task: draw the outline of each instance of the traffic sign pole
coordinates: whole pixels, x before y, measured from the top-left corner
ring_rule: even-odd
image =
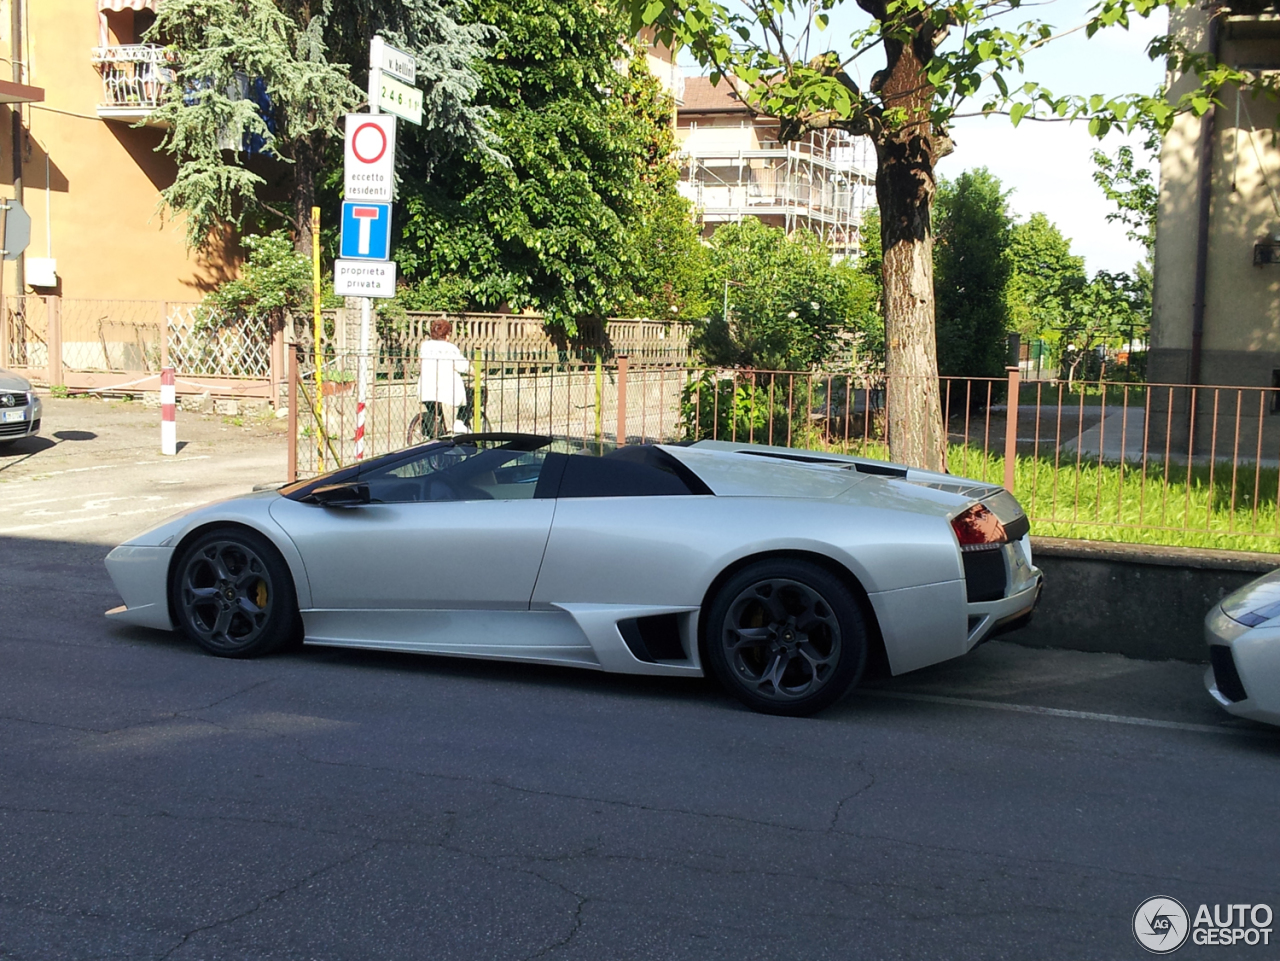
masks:
[[[14,359],[10,355],[9,315],[4,297],[3,274],[4,274],[2,260],[0,260],[0,368],[7,368]],[[7,217],[10,206],[7,201],[0,200],[0,243],[1,245],[7,229]],[[4,250],[0,250],[0,257],[4,255]]]
[[[321,305],[321,260],[320,241],[321,208],[313,205],[311,212],[311,221],[313,244],[313,328],[315,380],[313,406],[316,418],[316,435],[319,466],[322,473],[325,469],[325,426],[323,400],[323,350],[322,341],[323,325]],[[291,357],[291,363],[296,363],[299,353],[295,350]],[[296,435],[291,442],[296,446]]]
[[[357,462],[364,458],[364,444],[366,409],[369,384],[369,360],[371,353],[372,326],[371,321],[372,299],[364,296],[361,300],[361,318],[360,351],[358,360],[357,410],[356,414],[355,455]],[[380,86],[382,51],[382,38],[375,35],[370,44],[370,63],[368,87],[369,109],[370,114],[379,114],[378,93]]]
[[[344,144],[344,193],[341,254],[335,265],[335,291],[362,294],[355,443],[355,460],[364,459],[365,417],[371,385],[370,366],[373,333],[371,297],[395,297],[395,263],[390,258],[391,202],[393,198],[396,116],[421,124],[421,91],[412,85],[416,77],[416,60],[414,54],[387,45],[375,34],[369,47],[368,114],[347,114]]]

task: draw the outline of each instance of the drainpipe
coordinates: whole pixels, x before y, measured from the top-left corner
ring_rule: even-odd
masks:
[[[22,160],[22,129],[21,106],[15,103],[10,105],[12,129],[14,199],[21,205],[24,199]],[[11,12],[11,55],[13,79],[15,83],[23,84],[23,45],[22,0],[10,0]],[[15,258],[15,296],[22,297],[25,293],[25,259],[22,253]]]
[[[1207,260],[1210,222],[1213,152],[1216,108],[1212,105],[1202,119],[1198,187],[1198,218],[1194,284],[1192,338],[1188,382],[1193,385],[1201,383],[1202,347],[1206,306]],[[1216,62],[1219,54],[1219,19],[1211,12],[1208,30],[1209,51]]]

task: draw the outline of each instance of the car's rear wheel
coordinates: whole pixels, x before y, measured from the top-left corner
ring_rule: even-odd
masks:
[[[245,658],[268,654],[298,637],[301,627],[293,580],[281,555],[267,539],[248,530],[212,529],[188,545],[178,559],[170,587],[172,610],[181,629],[207,652],[222,657]]]
[[[707,660],[711,671],[726,689],[756,711],[787,716],[805,716],[824,709],[844,695],[861,677],[867,658],[866,627],[857,603],[841,580],[823,567],[807,561],[783,558],[757,562],[738,572],[723,585],[710,606],[705,636]]]

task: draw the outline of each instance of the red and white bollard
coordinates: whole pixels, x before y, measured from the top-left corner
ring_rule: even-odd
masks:
[[[356,427],[354,441],[355,460],[362,460],[364,455],[365,415],[366,402],[362,382],[358,398],[356,416]]]
[[[365,425],[368,378],[368,360],[370,353],[370,340],[372,332],[371,311],[371,299],[362,297],[360,352],[358,358],[358,372],[356,421],[355,440],[355,458],[358,462],[363,459],[365,451]]]
[[[163,455],[176,455],[176,400],[175,369],[171,367],[162,368],[160,394],[162,415],[161,432],[161,446]]]

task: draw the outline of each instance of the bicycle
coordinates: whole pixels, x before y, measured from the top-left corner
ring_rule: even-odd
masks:
[[[429,441],[453,436],[452,424],[445,423],[444,405],[434,401],[423,401],[422,405],[424,410],[416,415],[410,423],[406,435],[406,447]],[[467,425],[469,433],[473,421],[474,389],[469,383],[464,385],[465,395],[464,403],[458,407],[455,420]],[[492,429],[485,410],[488,388],[485,384],[481,389],[480,414],[482,432],[488,432]]]

